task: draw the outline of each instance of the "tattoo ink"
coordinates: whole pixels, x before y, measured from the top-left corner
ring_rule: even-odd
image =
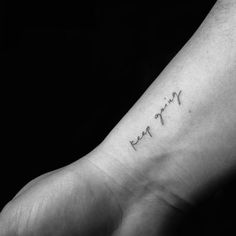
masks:
[[[171,98],[164,97],[165,103],[161,108],[159,112],[154,115],[154,118],[157,119],[159,118],[161,125],[164,126],[164,121],[163,114],[164,112],[168,107],[170,105],[176,101],[180,107],[182,104],[180,97],[181,93],[182,95],[182,91],[181,89],[178,93],[176,92],[172,92],[172,94]],[[150,125],[149,127],[148,125],[144,131],[142,131],[141,135],[137,136],[138,137],[134,140],[129,141],[129,142],[131,146],[134,150],[135,151],[137,151],[136,145],[146,136],[148,135],[151,137],[152,137]],[[188,111],[191,112],[191,110]]]
[[[150,129],[151,129],[150,126],[147,126],[145,130],[143,131],[142,132],[140,136],[137,136],[137,138],[135,140],[129,141],[132,147],[135,151],[137,150],[135,146],[136,145],[141,141],[139,140],[142,140],[144,136],[149,135],[151,138],[152,136]]]
[[[160,110],[160,112],[155,114],[154,117],[156,119],[158,119],[159,117],[161,125],[164,126],[164,122],[163,113],[166,109],[172,102],[173,104],[176,99],[178,104],[180,107],[181,103],[180,96],[182,92],[182,91],[181,89],[178,93],[174,92],[172,93],[172,97],[169,99],[168,100],[165,104]],[[164,99],[166,100],[167,98],[165,97]]]

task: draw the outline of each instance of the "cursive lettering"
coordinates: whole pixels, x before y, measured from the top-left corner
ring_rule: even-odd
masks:
[[[160,111],[154,115],[154,118],[157,119],[159,118],[161,125],[164,126],[165,122],[163,115],[165,111],[166,111],[169,106],[175,102],[180,106],[182,105],[182,102],[180,98],[181,98],[182,90],[178,91],[180,92],[172,92],[171,96],[170,98],[164,97],[165,103],[160,109]],[[152,137],[151,129],[148,125],[144,131],[142,131],[141,135],[137,136],[138,137],[134,140],[129,141],[130,144],[135,151],[137,150],[137,145],[144,137],[148,135],[151,137]],[[189,112],[191,112],[190,109]]]
[[[156,119],[158,119],[159,117],[161,125],[164,125],[164,122],[163,113],[170,104],[174,103],[174,102],[176,99],[178,104],[180,107],[181,103],[180,96],[182,92],[182,91],[181,89],[178,93],[174,92],[173,91],[172,96],[171,98],[167,100],[167,98],[165,97],[164,99],[168,101],[165,104],[160,110],[160,112],[155,114],[154,117]]]
[[[134,140],[130,141],[130,143],[133,149],[136,151],[136,147],[135,147],[140,141],[141,140],[142,140],[144,136],[149,135],[151,138],[152,136],[150,129],[151,129],[150,126],[147,126],[145,130],[143,131],[142,132],[140,136],[139,136]]]

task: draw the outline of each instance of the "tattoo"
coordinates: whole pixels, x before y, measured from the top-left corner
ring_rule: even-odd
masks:
[[[172,97],[169,99],[168,100],[165,104],[160,110],[160,112],[155,114],[154,118],[156,119],[160,118],[160,121],[161,125],[164,125],[163,113],[169,105],[175,101],[177,98],[177,101],[180,107],[181,103],[180,99],[180,95],[182,91],[181,89],[178,93],[174,92],[172,93]],[[164,99],[166,100],[166,96]]]
[[[167,98],[165,97],[163,98],[167,101],[166,102],[161,108],[159,112],[154,115],[154,118],[157,119],[159,118],[160,120],[161,125],[164,126],[164,122],[163,113],[168,107],[168,106],[176,101],[178,101],[177,102],[179,106],[182,105],[180,98],[180,96],[182,92],[182,90],[181,89],[178,93],[176,92],[172,92],[172,97],[167,100]],[[135,151],[137,150],[136,146],[146,135],[150,135],[148,136],[152,137],[151,131],[151,127],[149,126],[148,125],[144,131],[143,130],[140,136],[136,136],[138,137],[134,140],[129,141],[130,143],[130,144]]]
[[[135,145],[137,145],[140,141],[141,140],[142,140],[144,136],[148,134],[151,138],[152,136],[152,135],[150,131],[150,126],[147,126],[144,132],[143,130],[140,137],[139,135],[136,139],[137,140],[134,140],[130,141],[130,143],[133,149],[136,151]]]

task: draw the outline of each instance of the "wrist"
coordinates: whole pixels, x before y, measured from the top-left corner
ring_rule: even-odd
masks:
[[[141,163],[138,159],[131,155],[129,156],[119,152],[115,153],[114,151],[108,150],[101,145],[86,156],[85,159],[97,168],[102,175],[103,180],[116,197],[122,209],[126,209],[135,203],[140,202],[147,198],[156,198],[156,203],[153,202],[154,205],[166,205],[168,209],[175,208],[186,209],[189,205],[188,201],[181,197],[177,192],[171,191],[171,186],[177,184],[172,179],[168,178],[168,168],[171,156],[167,153],[159,156],[154,160],[145,157]]]
[[[128,227],[124,222],[139,222],[139,217],[143,217],[143,215],[147,215],[151,221],[155,219],[155,228],[158,232],[162,232],[163,226],[170,225],[173,218],[177,219],[183,215],[183,211],[188,209],[189,205],[182,199],[170,191],[169,190],[168,185],[163,184],[158,178],[154,179],[150,177],[153,174],[150,172],[156,172],[151,163],[146,162],[146,169],[145,167],[135,170],[117,160],[118,156],[114,157],[114,152],[111,156],[111,154],[99,147],[86,156],[85,159],[99,170],[100,175],[108,188],[112,193],[117,202],[117,204],[121,210],[119,225],[121,222],[120,228]]]

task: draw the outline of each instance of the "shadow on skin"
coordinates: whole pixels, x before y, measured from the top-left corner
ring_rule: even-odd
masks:
[[[229,235],[236,235],[235,223],[236,201],[235,203],[236,195],[236,174],[231,174],[221,181],[216,182],[210,186],[211,190],[209,191],[209,186],[202,190],[201,194],[198,195],[196,199],[196,205],[190,208],[184,210],[184,214],[179,214],[176,212],[170,212],[167,222],[163,226],[161,235],[168,236],[196,236],[207,236],[212,235],[216,236]],[[216,186],[218,190],[216,192]]]

